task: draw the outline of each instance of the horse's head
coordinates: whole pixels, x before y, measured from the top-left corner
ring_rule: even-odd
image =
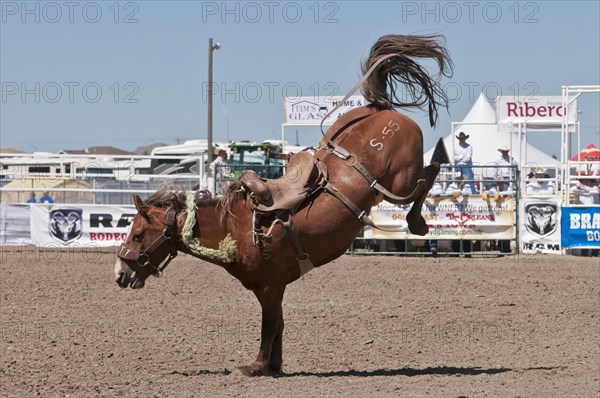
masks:
[[[144,204],[139,196],[134,195],[133,199],[138,213],[134,218],[129,232],[124,243],[120,247],[115,267],[116,283],[123,288],[131,287],[135,289],[144,287],[146,279],[151,275],[159,276],[170,260],[177,255],[176,244],[176,223],[175,210],[171,208],[163,208]]]

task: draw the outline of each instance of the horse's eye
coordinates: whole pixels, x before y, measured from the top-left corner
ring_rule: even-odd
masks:
[[[133,236],[133,241],[138,242],[142,242],[144,236],[142,232],[141,234],[137,234]]]

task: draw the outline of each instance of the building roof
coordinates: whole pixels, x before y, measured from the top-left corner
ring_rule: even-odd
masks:
[[[7,154],[18,154],[27,153],[27,152],[12,148],[0,148],[0,153]]]
[[[127,151],[111,146],[92,146],[82,150],[80,149],[64,149],[59,152],[59,154],[84,155],[88,154],[97,155],[131,155],[135,153]]]

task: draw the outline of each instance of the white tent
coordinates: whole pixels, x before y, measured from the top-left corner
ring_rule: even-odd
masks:
[[[519,146],[519,137],[516,131],[510,132],[499,132],[497,127],[495,110],[487,101],[482,93],[463,120],[458,123],[453,123],[453,131],[443,139],[451,161],[453,161],[455,145],[459,144],[455,136],[462,131],[471,137],[466,141],[473,146],[473,164],[484,166],[495,162],[500,156],[498,148],[505,145],[512,149],[510,154],[518,163],[519,159],[524,163],[518,166],[521,168],[532,165],[551,166],[559,166],[560,162],[529,144],[522,138]],[[434,150],[434,147],[424,154],[425,163],[429,163]],[[478,174],[481,169],[476,169],[474,174]],[[523,150],[522,157],[520,151],[521,147]]]

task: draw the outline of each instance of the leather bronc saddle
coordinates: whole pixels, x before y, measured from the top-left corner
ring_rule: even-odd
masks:
[[[322,176],[325,174],[324,165],[316,161],[310,153],[306,152],[300,152],[293,155],[288,164],[286,174],[278,179],[272,180],[261,179],[254,171],[250,170],[245,171],[239,178],[239,181],[250,194],[254,206],[254,210],[260,213],[265,214],[278,211],[293,211],[298,208],[311,192],[318,187]]]

